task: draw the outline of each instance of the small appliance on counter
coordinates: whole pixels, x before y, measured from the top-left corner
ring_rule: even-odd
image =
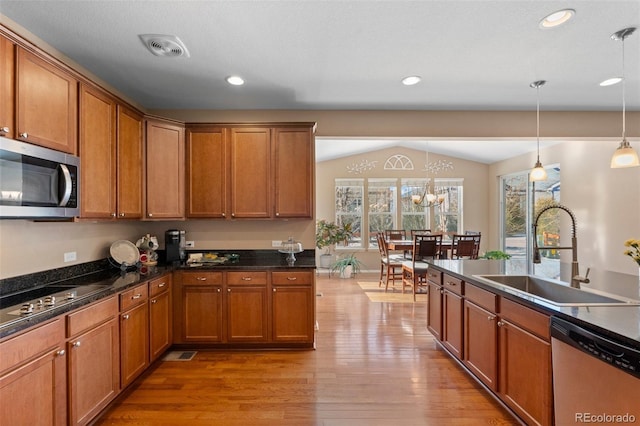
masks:
[[[172,230],[174,229],[165,231],[165,247],[166,263],[178,263],[186,261],[186,234],[184,230]]]
[[[147,234],[137,241],[136,245],[140,253],[139,259],[141,264],[147,266],[152,266],[157,264],[158,255],[157,255],[156,251],[159,245],[158,244],[157,237]]]

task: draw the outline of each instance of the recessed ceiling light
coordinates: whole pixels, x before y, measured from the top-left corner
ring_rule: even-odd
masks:
[[[605,80],[598,84],[603,87],[608,86],[614,85],[619,83],[623,80],[622,79],[621,77],[613,77],[615,78],[610,78]]]
[[[237,86],[243,85],[245,83],[244,79],[239,76],[235,76],[233,75],[227,77],[226,80],[229,84]]]
[[[555,27],[561,25],[571,19],[575,14],[575,10],[571,9],[563,9],[550,14],[544,18],[540,22],[540,28],[550,28]]]
[[[420,82],[421,81],[421,77],[419,76],[407,76],[401,80],[402,82],[402,84],[409,86],[414,85]]]

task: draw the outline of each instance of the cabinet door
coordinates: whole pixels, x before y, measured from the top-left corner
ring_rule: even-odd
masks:
[[[462,359],[463,353],[463,301],[462,297],[450,291],[445,289],[443,295],[443,344],[451,353],[459,359]]]
[[[93,418],[116,396],[120,389],[119,384],[120,366],[118,322],[116,318],[112,319],[70,341],[67,346],[69,359],[69,408],[70,420],[69,424],[74,425],[86,424]]]
[[[313,133],[311,128],[275,128],[274,133],[274,153],[275,165],[274,169],[275,179],[275,216],[282,218],[296,217],[301,218],[311,218],[313,211],[314,181],[314,168],[315,164],[314,155]]]
[[[15,138],[15,105],[14,101],[15,97],[15,44],[6,38],[0,35],[0,136],[4,136],[10,138]]]
[[[541,339],[525,330],[506,320],[502,319],[499,323],[500,370],[499,389],[499,394],[502,400],[522,418],[527,424],[552,425],[551,344]]]
[[[230,182],[231,214],[232,218],[268,218],[272,216],[271,149],[271,134],[269,128],[233,128],[231,132],[231,171]]]
[[[160,121],[150,120],[147,122],[146,163],[146,211],[148,219],[165,219],[170,218],[179,219],[184,217],[184,128]]]
[[[442,340],[442,306],[443,292],[442,287],[431,282],[428,282],[428,290],[429,294],[428,301],[427,326],[428,330],[439,340]]]
[[[497,344],[497,318],[495,314],[480,307],[468,300],[464,300],[464,363],[475,375],[493,391],[497,391],[497,373],[498,369]]]
[[[121,367],[121,387],[123,388],[129,384],[143,372],[149,364],[149,344],[148,303],[143,303],[119,315],[120,317],[120,345]]]
[[[18,47],[17,52],[17,85],[16,95],[17,127],[16,132],[19,139],[49,148],[73,154],[77,153],[77,110],[78,82],[73,76],[61,69],[45,61],[36,55]]]
[[[149,300],[149,331],[150,353],[150,362],[152,362],[162,355],[168,349],[171,344],[171,291],[167,290],[153,297]]]
[[[182,288],[182,326],[180,335],[182,342],[223,342],[223,304],[222,285],[216,285],[203,286],[195,285],[184,285]]]
[[[81,217],[88,218],[106,218],[115,217],[116,211],[116,105],[114,100],[104,92],[90,85],[82,84],[80,90],[80,126],[79,153],[82,161],[81,176]]]
[[[222,128],[204,128],[202,129],[188,129],[186,134],[187,206],[186,216],[200,218],[225,218],[227,209],[227,135],[228,129]]]
[[[125,219],[139,219],[143,217],[142,199],[143,189],[143,117],[138,113],[122,105],[118,105],[117,110],[117,217]]]
[[[27,364],[0,377],[0,425],[52,425],[63,426],[67,424],[66,409],[66,360],[65,351],[60,348],[56,348],[35,359]]]
[[[274,285],[272,289],[272,307],[273,335],[272,340],[278,342],[313,342],[314,338],[314,297],[312,285]]]
[[[254,343],[261,342],[265,342],[269,340],[268,331],[268,316],[267,285],[228,285],[227,290],[227,342],[249,342]]]

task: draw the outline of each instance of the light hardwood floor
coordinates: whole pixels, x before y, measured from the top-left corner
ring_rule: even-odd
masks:
[[[325,273],[317,279],[317,317],[318,325],[316,351],[199,351],[192,361],[160,361],[124,395],[97,421],[96,425],[271,425],[375,426],[444,425],[515,425],[520,424],[453,361],[436,343],[426,328],[426,303],[371,303],[356,281],[377,281],[374,274],[362,274],[355,279],[329,279]]]

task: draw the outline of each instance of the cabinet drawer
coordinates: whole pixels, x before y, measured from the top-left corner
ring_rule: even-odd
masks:
[[[500,316],[510,321],[528,331],[547,341],[550,341],[550,318],[549,316],[502,297],[500,304]]]
[[[153,297],[166,291],[168,291],[171,285],[171,276],[172,275],[168,274],[164,276],[150,281],[149,284],[149,297]]]
[[[464,295],[464,282],[461,280],[447,274],[443,274],[443,287],[448,290],[459,295]]]
[[[486,309],[495,314],[497,307],[496,305],[497,301],[497,295],[473,285],[466,283],[464,290],[466,298],[477,305]]]
[[[120,294],[120,310],[124,311],[130,308],[147,301],[148,297],[148,284],[147,283],[135,287]]]
[[[211,285],[215,284],[220,285],[223,283],[223,276],[222,272],[186,272],[182,274],[182,285]]]
[[[105,299],[73,313],[67,315],[67,337],[72,337],[92,328],[101,323],[117,315],[118,311],[118,300],[115,295],[106,299]]]
[[[311,284],[313,281],[313,274],[310,272],[302,272],[298,271],[296,272],[290,271],[292,272],[272,272],[272,285],[292,285]]]
[[[442,272],[438,270],[432,268],[428,268],[427,271],[427,280],[437,285],[442,285]]]
[[[23,363],[44,352],[62,344],[64,337],[64,322],[59,318],[49,323],[12,338],[0,344],[0,354],[0,375],[7,370]]]
[[[228,272],[227,277],[227,284],[232,285],[240,285],[245,284],[249,285],[262,284],[267,284],[267,271],[247,271],[245,272]]]

